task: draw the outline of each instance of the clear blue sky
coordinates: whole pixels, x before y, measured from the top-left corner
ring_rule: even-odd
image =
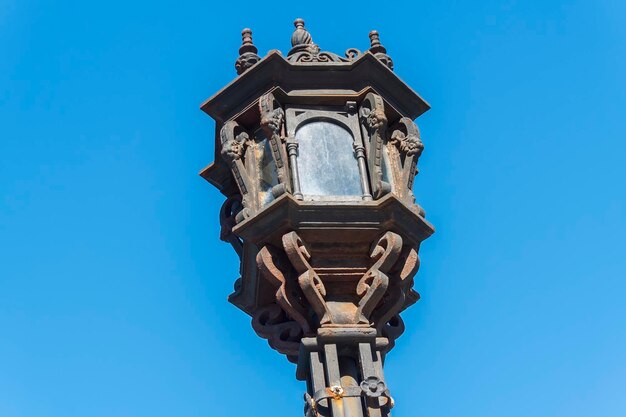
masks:
[[[198,109],[200,103],[232,79],[242,27],[250,26],[261,55],[274,48],[287,52],[294,18],[303,17],[316,42],[324,49],[341,53],[349,47],[368,48],[368,31],[376,28],[395,63],[396,73],[431,103],[433,109],[418,119],[426,148],[415,185],[416,193],[438,232],[421,246],[422,267],[415,284],[423,299],[404,315],[408,329],[387,361],[387,376],[397,404],[394,416],[463,417],[621,417],[626,415],[626,167],[626,7],[623,1],[527,1],[357,2],[67,1],[2,0],[0,12],[0,417],[301,416],[303,384],[294,380],[294,367],[253,334],[248,317],[225,301],[239,272],[232,248],[218,240],[218,211],[223,198],[196,174],[213,158],[214,123]]]

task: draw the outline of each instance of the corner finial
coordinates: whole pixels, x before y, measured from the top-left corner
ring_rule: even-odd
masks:
[[[383,52],[386,52],[384,47],[381,46],[378,31],[374,30],[373,30],[369,32],[370,43],[370,47],[373,48],[379,47],[383,49]]]
[[[246,50],[241,51],[243,50],[241,49],[248,48],[249,48],[251,45],[254,50],[254,52],[257,52],[257,48],[253,46],[252,37],[252,33],[251,29],[245,27],[242,31],[242,45],[239,49],[240,53],[246,52]]]
[[[235,66],[238,76],[244,72],[260,60],[260,58],[257,54],[258,50],[256,46],[253,44],[252,35],[252,31],[248,28],[244,28],[241,33],[242,37],[242,44],[239,50],[240,57],[236,61]]]
[[[297,18],[294,22],[295,30],[291,37],[291,41],[292,47],[303,45],[308,45],[313,43],[312,38],[309,32],[305,28],[305,23],[303,19]]]
[[[377,30],[373,30],[369,33],[370,43],[370,47],[369,51],[384,64],[390,69],[393,70],[393,62],[391,58],[386,54],[386,49],[380,42],[379,34]]]

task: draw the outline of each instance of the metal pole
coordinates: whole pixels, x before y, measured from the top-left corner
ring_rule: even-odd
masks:
[[[345,388],[359,388],[359,371],[355,359],[348,356],[340,356],[339,361],[339,365],[341,372],[341,385]],[[343,397],[344,407],[344,417],[363,417],[363,405],[361,397]]]

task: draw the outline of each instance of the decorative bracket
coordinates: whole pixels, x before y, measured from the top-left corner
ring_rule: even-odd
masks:
[[[234,121],[227,121],[220,130],[221,147],[221,156],[227,162],[230,167],[242,197],[242,203],[243,209],[237,219],[246,218],[253,214],[257,207],[254,183],[247,171],[244,162],[247,147],[250,136],[246,130]]]
[[[396,181],[393,182],[398,185],[396,191],[400,198],[413,201],[413,194],[412,189],[414,179],[417,173],[417,162],[424,148],[417,125],[410,119],[406,117],[402,117],[392,128],[389,137],[390,153],[395,155],[395,163],[398,169],[392,169]]]
[[[306,298],[317,315],[321,326],[332,322],[332,317],[325,300],[326,292],[323,282],[309,263],[311,256],[304,243],[296,232],[290,232],[282,237],[283,246],[288,257],[295,270],[299,273],[298,282]]]
[[[288,157],[282,134],[285,113],[283,109],[275,98],[271,92],[260,97],[259,102],[259,108],[261,119],[260,123],[263,131],[269,142],[272,155],[275,162],[279,184],[272,189],[272,193],[276,196],[284,192],[292,192],[291,179],[287,161]]]
[[[372,315],[378,331],[381,335],[383,329],[396,317],[399,313],[419,299],[419,295],[412,289],[413,279],[419,268],[419,257],[416,249],[407,245],[401,248],[401,251],[390,271],[390,280],[387,293]]]
[[[311,324],[308,317],[309,315],[306,307],[302,302],[302,295],[300,289],[295,281],[290,276],[290,265],[283,258],[281,253],[273,247],[266,245],[261,249],[257,255],[257,264],[263,276],[271,283],[277,286],[276,297],[276,302],[285,310],[286,314],[298,323],[305,334],[310,334],[312,330]]]
[[[379,199],[384,195],[391,191],[391,187],[387,182],[383,181],[383,173],[382,169],[383,157],[383,141],[387,126],[387,120],[384,109],[384,103],[382,97],[373,93],[368,93],[362,103],[359,112],[363,134],[366,145],[366,151],[368,158],[368,166],[371,178],[371,186],[373,195],[375,199]]]
[[[402,239],[398,234],[391,232],[386,232],[373,246],[370,255],[371,259],[375,261],[374,263],[357,284],[357,293],[361,298],[359,302],[355,319],[357,323],[366,324],[370,322],[370,315],[386,292],[389,285],[389,278],[387,274],[391,269],[399,257],[402,246]]]

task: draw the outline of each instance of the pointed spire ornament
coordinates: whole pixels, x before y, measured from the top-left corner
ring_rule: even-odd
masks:
[[[258,49],[253,43],[252,38],[252,32],[250,28],[246,28],[242,30],[242,44],[239,50],[240,55],[235,63],[235,67],[238,75],[240,75],[259,61],[260,57],[257,55]]]
[[[300,45],[308,45],[313,43],[312,38],[309,32],[304,27],[305,23],[303,19],[298,18],[294,21],[294,25],[296,28],[292,35],[291,40],[292,48]]]
[[[377,30],[373,30],[369,33],[370,43],[370,47],[369,51],[384,64],[391,70],[393,70],[393,62],[391,58],[386,54],[386,48],[380,43],[379,34]]]
[[[305,23],[303,19],[297,18],[294,22],[295,29],[292,35],[291,40],[292,49],[288,52],[288,57],[301,52],[306,52],[314,54],[319,52],[319,47],[315,44],[313,42],[311,34],[305,29]]]

